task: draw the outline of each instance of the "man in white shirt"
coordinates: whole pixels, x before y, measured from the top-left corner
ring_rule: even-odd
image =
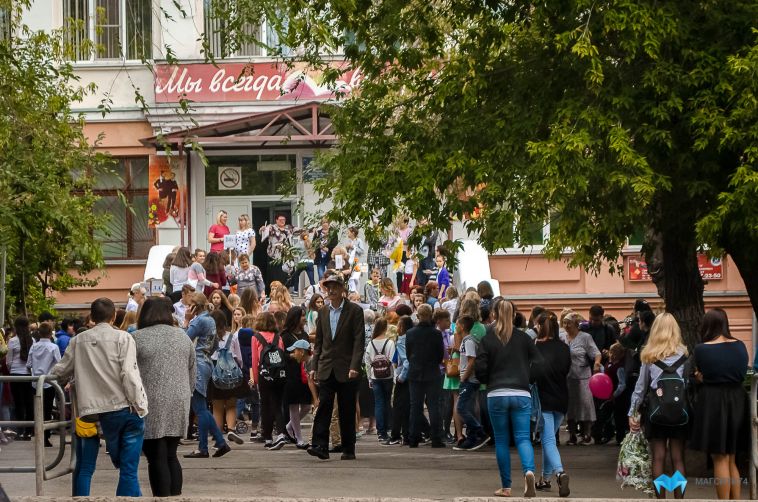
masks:
[[[76,408],[79,417],[86,421],[99,421],[104,434],[110,456],[115,467],[119,469],[119,480],[116,496],[141,496],[138,475],[138,467],[144,435],[144,416],[148,414],[147,400],[137,362],[135,340],[129,333],[112,328],[116,315],[115,305],[109,298],[100,298],[92,302],[90,316],[95,326],[71,339],[69,347],[60,362],[50,371],[62,384],[74,378],[76,386]]]

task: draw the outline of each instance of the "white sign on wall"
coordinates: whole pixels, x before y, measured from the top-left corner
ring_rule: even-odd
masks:
[[[218,169],[218,184],[219,190],[241,190],[242,186],[241,167],[237,166],[220,166]]]

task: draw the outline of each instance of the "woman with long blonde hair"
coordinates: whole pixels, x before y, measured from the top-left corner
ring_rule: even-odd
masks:
[[[686,366],[688,351],[683,342],[680,328],[675,318],[669,313],[658,314],[652,325],[648,341],[640,355],[642,364],[638,380],[631,399],[631,406],[629,412],[629,425],[632,432],[639,432],[641,422],[645,436],[650,442],[652,453],[652,478],[656,479],[663,474],[666,457],[670,452],[672,468],[685,476],[684,447],[689,431],[689,424],[674,426],[660,425],[652,422],[644,413],[641,419],[638,413],[646,395],[651,391],[660,392],[659,380],[664,374],[664,367],[669,371],[673,368],[677,375],[686,383],[688,372]],[[675,498],[683,498],[683,491],[678,488],[674,491]],[[665,492],[656,492],[658,498],[665,498]]]
[[[235,234],[235,250],[238,257],[243,254],[250,255],[254,250],[256,245],[255,234],[250,217],[248,214],[241,214],[238,219],[238,224],[239,228]]]
[[[511,493],[511,470],[509,446],[512,428],[518,453],[521,460],[525,481],[524,497],[534,497],[536,493],[535,464],[534,453],[530,435],[530,422],[532,403],[530,388],[530,371],[532,366],[541,364],[542,359],[532,339],[525,332],[513,327],[513,308],[510,302],[502,300],[493,302],[494,323],[481,341],[475,363],[476,376],[479,381],[487,386],[487,404],[495,438],[496,457],[500,474],[501,486],[495,493],[496,496],[509,497]]]
[[[282,284],[277,281],[276,280],[277,284],[272,283],[269,297],[270,299],[270,303],[278,303],[284,312],[288,312],[292,305],[292,299],[290,294],[287,288]]]

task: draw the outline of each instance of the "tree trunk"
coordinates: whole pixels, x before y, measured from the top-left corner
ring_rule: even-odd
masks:
[[[684,341],[690,351],[699,343],[699,327],[704,314],[704,303],[703,298],[704,284],[699,271],[697,260],[697,244],[694,225],[695,220],[694,215],[690,219],[688,212],[669,198],[663,198],[664,202],[659,202],[653,207],[655,226],[648,231],[645,248],[645,255],[649,271],[661,297],[664,301],[666,311],[674,315],[680,326]]]

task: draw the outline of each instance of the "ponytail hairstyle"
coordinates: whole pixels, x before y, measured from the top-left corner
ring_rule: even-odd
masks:
[[[508,343],[513,333],[514,328],[513,323],[513,308],[510,302],[506,301],[498,302],[494,311],[495,322],[494,325],[494,331],[496,335],[504,345]]]
[[[543,340],[543,339],[550,340],[550,339],[559,340],[559,326],[557,317],[555,312],[543,310],[536,318],[536,325],[539,329],[538,339]]]

